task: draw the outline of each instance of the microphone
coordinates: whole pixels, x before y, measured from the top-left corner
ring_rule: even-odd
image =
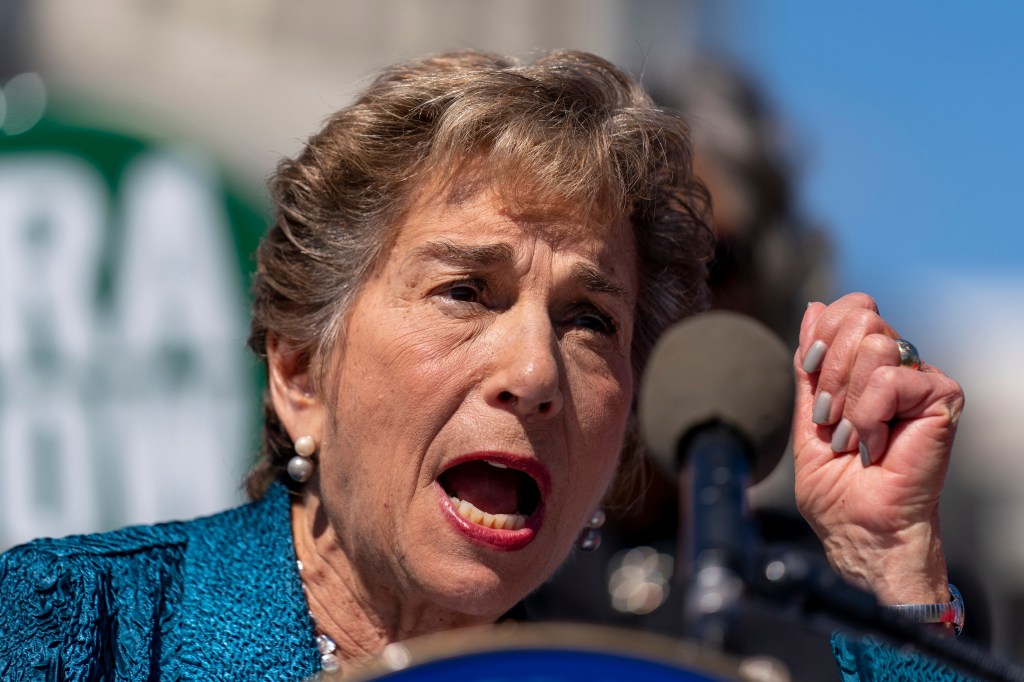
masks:
[[[665,332],[653,351],[640,389],[639,414],[642,431],[652,458],[671,475],[681,477],[680,528],[688,528],[690,572],[683,614],[691,636],[725,650],[729,626],[744,590],[786,603],[785,613],[820,614],[887,635],[897,642],[913,643],[922,650],[982,678],[1024,682],[1024,666],[982,649],[903,622],[900,617],[879,607],[873,595],[846,584],[821,561],[788,549],[760,552],[744,512],[744,487],[750,470],[755,481],[765,478],[779,462],[787,442],[795,395],[790,352],[772,332],[754,320],[733,312],[713,311],[694,316]],[[826,632],[831,633],[835,620],[830,620]],[[748,570],[755,563],[763,570]],[[753,578],[745,584],[743,575]]]
[[[787,445],[795,397],[791,352],[772,331],[752,318],[728,311],[710,311],[690,318],[668,330],[659,340],[652,353],[641,385],[640,410],[641,425],[649,453],[666,472],[674,476],[684,463],[688,441],[700,429],[718,424],[734,431],[744,444],[752,467],[754,482],[764,479],[777,465]]]
[[[688,583],[683,617],[691,634],[703,641],[724,646],[732,613],[743,590],[743,577],[753,556],[755,536],[745,512],[744,496],[751,469],[756,481],[764,478],[775,468],[787,444],[795,396],[790,353],[778,337],[757,321],[733,312],[713,311],[698,315],[670,329],[659,341],[651,355],[640,390],[640,422],[650,454],[661,467],[680,480],[680,527],[687,549]]]

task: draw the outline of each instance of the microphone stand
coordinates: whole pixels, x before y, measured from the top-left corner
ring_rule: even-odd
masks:
[[[696,431],[678,450],[686,452],[682,490],[690,493],[682,525],[688,557],[693,557],[685,579],[683,618],[686,635],[719,650],[727,651],[730,634],[742,605],[756,595],[775,604],[779,611],[795,612],[807,619],[817,614],[844,625],[880,634],[901,645],[910,645],[965,672],[987,679],[1024,682],[1024,668],[981,648],[952,639],[908,621],[879,605],[874,595],[845,582],[820,558],[798,549],[771,547],[761,549],[762,541],[747,513],[745,498],[749,460],[742,440],[735,431],[721,424],[711,424]]]
[[[680,527],[686,556],[692,558],[685,585],[683,618],[685,632],[694,639],[721,649],[725,648],[728,632],[743,593],[750,553],[749,548],[756,537],[745,511],[745,490],[748,477],[749,459],[744,445],[735,431],[718,422],[698,429],[679,449],[686,450],[683,487],[689,494],[683,508],[689,511]]]
[[[806,616],[821,614],[846,625],[875,632],[901,645],[910,644],[920,651],[943,661],[963,671],[986,679],[1024,682],[1024,667],[977,646],[971,645],[922,627],[881,606],[873,595],[846,582],[818,557],[802,550],[769,547],[759,552],[753,564],[755,569],[744,583],[749,593],[770,599]]]

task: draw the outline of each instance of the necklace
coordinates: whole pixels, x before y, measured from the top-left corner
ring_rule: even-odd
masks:
[[[321,666],[324,671],[329,672],[335,672],[340,670],[340,661],[336,653],[337,646],[333,639],[328,635],[320,630],[316,620],[311,611],[312,610],[308,610],[308,614],[312,623],[316,642],[321,658]],[[304,566],[301,560],[296,560],[296,564],[301,578]],[[302,581],[302,588],[307,600],[307,606],[309,601],[308,590],[304,581]]]

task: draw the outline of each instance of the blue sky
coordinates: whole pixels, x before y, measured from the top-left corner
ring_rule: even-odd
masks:
[[[943,503],[948,556],[985,565],[983,579],[998,613],[1006,590],[1024,591],[1024,543],[1014,542],[1024,524],[1024,463],[1020,456],[1024,433],[1019,395],[1024,371],[1016,360],[1024,343],[1024,238],[1021,199],[1024,193],[1024,2],[817,2],[736,0],[727,22],[730,50],[759,75],[800,142],[804,164],[803,202],[834,234],[839,289],[868,291],[878,299],[881,311],[900,333],[914,341],[926,360],[946,370],[963,385],[967,398]],[[996,641],[1019,652],[1020,635],[1003,629]]]
[[[1024,139],[1021,121],[1024,108],[1024,2],[816,3],[783,0],[770,2],[738,2],[731,18],[730,50],[748,64],[767,86],[801,142],[804,160],[804,204],[831,228],[837,243],[839,283],[842,289],[865,289],[884,297],[895,291],[906,300],[929,296],[944,279],[991,278],[1001,281],[1024,279],[1024,242],[1019,205]]]

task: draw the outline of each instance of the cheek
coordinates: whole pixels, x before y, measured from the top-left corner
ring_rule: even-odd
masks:
[[[632,371],[629,362],[617,358],[610,360],[592,355],[574,354],[573,361],[567,363],[567,378],[575,409],[584,434],[604,441],[609,433],[624,432],[625,426],[632,400],[633,386]]]
[[[574,449],[578,462],[576,467],[578,475],[594,482],[600,495],[611,481],[617,467],[628,422],[633,390],[632,374],[627,362],[620,367],[604,365],[603,371],[583,373],[575,377],[570,373],[570,381],[578,426],[578,440]]]
[[[345,371],[339,382],[342,403],[349,403],[353,409],[361,412],[373,431],[388,430],[395,434],[417,438],[428,435],[420,431],[444,422],[450,411],[462,401],[461,387],[472,381],[467,340],[474,336],[465,326],[434,324],[428,318],[403,311],[397,311],[387,317],[377,316],[373,325],[364,324],[352,330],[348,349],[350,356],[357,359]]]

